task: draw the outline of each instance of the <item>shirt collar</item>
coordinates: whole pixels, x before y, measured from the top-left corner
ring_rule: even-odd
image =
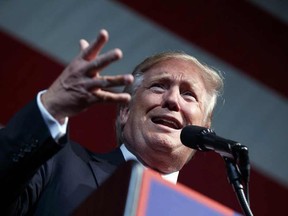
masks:
[[[125,161],[131,160],[135,160],[137,161],[144,166],[137,158],[134,154],[129,151],[123,143],[120,147],[120,149],[125,159]],[[177,182],[178,177],[179,173],[179,171],[177,171],[172,173],[166,174],[161,174],[162,178],[172,183],[176,184]]]

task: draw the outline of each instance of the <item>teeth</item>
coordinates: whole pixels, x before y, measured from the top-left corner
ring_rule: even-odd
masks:
[[[166,121],[166,123],[171,124],[175,127],[173,128],[177,128],[177,126],[174,122],[167,120],[161,120],[165,123]]]
[[[179,128],[178,124],[173,121],[167,120],[168,119],[163,119],[155,118],[157,119],[153,119],[153,122],[158,124],[162,124],[164,125],[175,129],[179,129]]]

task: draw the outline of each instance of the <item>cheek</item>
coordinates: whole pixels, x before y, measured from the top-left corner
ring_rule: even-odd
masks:
[[[135,105],[135,111],[137,112],[141,111],[142,114],[146,115],[149,111],[158,106],[161,106],[162,96],[160,95],[154,94],[147,92],[145,94],[144,92],[141,96],[137,97],[137,101]]]
[[[189,124],[196,124],[201,125],[203,124],[204,116],[204,112],[197,106],[185,105],[183,111],[185,117],[184,117],[188,123]]]

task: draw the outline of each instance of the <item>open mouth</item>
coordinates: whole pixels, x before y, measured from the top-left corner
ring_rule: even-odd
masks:
[[[153,123],[163,125],[171,128],[174,129],[178,130],[182,128],[182,126],[180,122],[176,119],[169,117],[154,117],[151,119]]]

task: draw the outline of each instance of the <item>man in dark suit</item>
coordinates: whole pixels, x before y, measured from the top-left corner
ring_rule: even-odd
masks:
[[[111,63],[121,58],[122,54],[118,48],[103,54],[99,54],[102,48],[108,39],[108,33],[103,29],[95,42],[90,45],[84,40],[80,40],[81,52],[66,68],[63,72],[47,90],[38,94],[37,98],[19,112],[0,133],[1,146],[0,150],[1,168],[0,172],[1,188],[1,197],[5,198],[3,209],[15,215],[68,215],[110,176],[119,165],[130,159],[135,159],[145,166],[157,171],[170,181],[176,182],[179,170],[189,161],[195,151],[186,147],[180,142],[180,132],[183,127],[191,124],[210,127],[212,112],[215,105],[217,96],[222,86],[222,81],[219,75],[213,70],[199,63],[194,57],[178,52],[166,52],[148,58],[136,67],[132,75],[108,76],[100,76],[100,71]],[[89,151],[69,140],[66,131],[68,118],[88,108],[94,104],[103,102],[114,102],[121,103],[117,120],[117,128],[118,140],[120,147],[107,154],[96,154]],[[123,93],[111,92],[108,88],[122,85],[126,86]]]

